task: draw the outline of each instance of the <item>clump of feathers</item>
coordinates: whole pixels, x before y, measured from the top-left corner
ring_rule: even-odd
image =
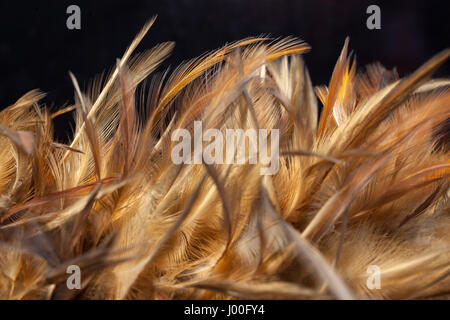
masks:
[[[293,38],[274,41],[263,38],[247,38],[185,63],[170,73],[153,74],[172,49],[172,43],[165,43],[138,55],[131,54],[153,23],[153,18],[137,36],[106,80],[99,79],[83,94],[74,75],[75,100],[73,105],[52,113],[38,104],[43,94],[37,90],[31,91],[0,113],[0,299],[387,299],[450,298],[449,128],[450,110],[450,79],[430,80],[433,72],[450,56],[450,49],[438,54],[409,76],[402,78],[378,64],[369,65],[364,72],[357,72],[356,62],[347,55],[347,40],[333,71],[329,85],[314,88],[300,55],[309,49],[305,43]],[[280,129],[280,156],[278,172],[272,176],[260,175],[260,164],[176,165],[171,161],[171,132],[182,127],[192,132],[194,120],[202,120],[204,128]],[[71,110],[76,110],[76,127],[70,145],[58,143],[53,137],[52,119]],[[69,290],[66,284],[70,264],[81,268],[81,290]],[[380,288],[369,289],[367,268],[373,264],[381,270]],[[319,99],[324,107],[319,117]]]

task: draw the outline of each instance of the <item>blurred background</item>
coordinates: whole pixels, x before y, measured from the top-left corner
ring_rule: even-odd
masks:
[[[63,0],[45,1],[1,0],[0,8],[0,109],[12,104],[22,95],[31,89],[38,88],[48,94],[43,102],[55,109],[65,103],[73,103],[73,89],[68,73],[69,69],[75,74],[83,89],[94,76],[112,67],[139,30],[152,15],[158,14],[158,19],[136,51],[147,49],[160,42],[175,41],[176,45],[173,54],[159,70],[174,65],[232,41],[251,36],[266,35],[277,36],[293,36],[303,39],[313,47],[304,57],[314,85],[327,84],[346,36],[350,36],[350,48],[356,55],[359,68],[370,62],[378,61],[389,68],[397,67],[400,77],[412,72],[430,57],[449,45],[450,26],[448,1],[380,1],[346,0],[187,0],[67,1]],[[66,26],[66,7],[76,3],[81,9],[81,30],[68,30]],[[367,15],[366,10],[371,3],[381,7],[381,30],[369,30],[366,26]],[[56,125],[57,134],[63,138],[68,135],[71,114],[58,118]],[[449,75],[449,62],[438,71],[437,76]]]

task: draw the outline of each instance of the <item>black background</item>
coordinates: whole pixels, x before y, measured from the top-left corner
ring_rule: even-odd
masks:
[[[20,96],[37,87],[48,94],[44,101],[49,107],[56,108],[73,100],[73,88],[68,75],[69,69],[76,75],[83,89],[94,76],[112,68],[138,31],[151,16],[158,14],[157,21],[136,51],[147,49],[160,42],[175,41],[176,45],[173,54],[162,67],[172,66],[229,42],[250,36],[266,35],[277,36],[293,36],[303,39],[312,46],[312,50],[304,56],[314,84],[327,84],[346,36],[350,36],[350,48],[356,55],[359,67],[378,60],[388,68],[396,67],[401,77],[412,72],[433,55],[448,46],[450,23],[448,1],[375,1],[353,0],[178,0],[152,1],[66,1],[62,0],[46,1],[0,0],[0,109],[15,102]],[[367,30],[366,25],[366,7],[372,3],[381,7],[381,30]],[[81,7],[81,30],[67,30],[66,25],[66,9],[71,3]],[[70,114],[58,120],[56,127],[58,133],[67,132]],[[448,75],[449,62],[438,71],[438,76]]]

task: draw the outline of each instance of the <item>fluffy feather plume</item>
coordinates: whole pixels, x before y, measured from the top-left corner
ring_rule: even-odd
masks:
[[[429,80],[432,74],[450,55],[450,49],[438,54],[409,76],[402,78],[377,63],[360,72],[347,55],[349,42],[347,38],[328,85],[314,88],[300,55],[310,48],[302,41],[290,38],[275,41],[263,38],[251,38],[236,42],[185,63],[170,73],[154,74],[155,70],[173,48],[170,42],[133,57],[133,51],[153,23],[153,18],[137,36],[104,84],[100,79],[83,94],[74,75],[70,74],[75,90],[75,104],[52,114],[39,104],[43,93],[31,91],[0,113],[0,299],[230,299],[397,299],[450,297],[450,260],[449,155],[450,81],[446,79]],[[280,129],[280,156],[278,172],[271,176],[260,175],[261,164],[173,164],[170,154],[174,146],[171,136],[175,129],[185,129],[192,133],[195,120],[201,120],[204,128],[231,129]],[[71,110],[76,110],[76,128],[70,145],[59,144],[53,137],[52,119]],[[66,284],[70,264],[81,267],[81,290],[69,290]],[[367,267],[377,265],[381,271],[381,288],[372,290],[367,285]],[[315,93],[324,106],[320,118]],[[138,87],[145,79],[147,92]]]

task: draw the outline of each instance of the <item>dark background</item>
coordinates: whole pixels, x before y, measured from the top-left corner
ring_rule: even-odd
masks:
[[[73,88],[68,75],[69,69],[76,75],[83,89],[94,76],[114,66],[116,58],[120,57],[137,32],[152,15],[158,14],[157,21],[136,51],[147,49],[160,42],[176,41],[174,53],[162,67],[172,66],[229,42],[250,36],[266,35],[299,37],[312,45],[312,50],[304,56],[314,84],[327,84],[346,36],[350,36],[350,48],[356,55],[359,67],[378,60],[388,68],[396,67],[401,76],[412,72],[430,57],[448,46],[450,29],[448,1],[391,1],[333,0],[231,0],[97,1],[46,1],[0,0],[0,109],[15,102],[21,95],[36,87],[49,94],[43,101],[54,109],[73,100]],[[381,30],[367,30],[366,25],[366,7],[372,3],[381,7]],[[81,7],[81,30],[67,30],[66,25],[66,9],[71,3]],[[67,133],[70,115],[59,118],[56,127],[58,133]],[[438,71],[437,76],[448,76],[449,62]]]

